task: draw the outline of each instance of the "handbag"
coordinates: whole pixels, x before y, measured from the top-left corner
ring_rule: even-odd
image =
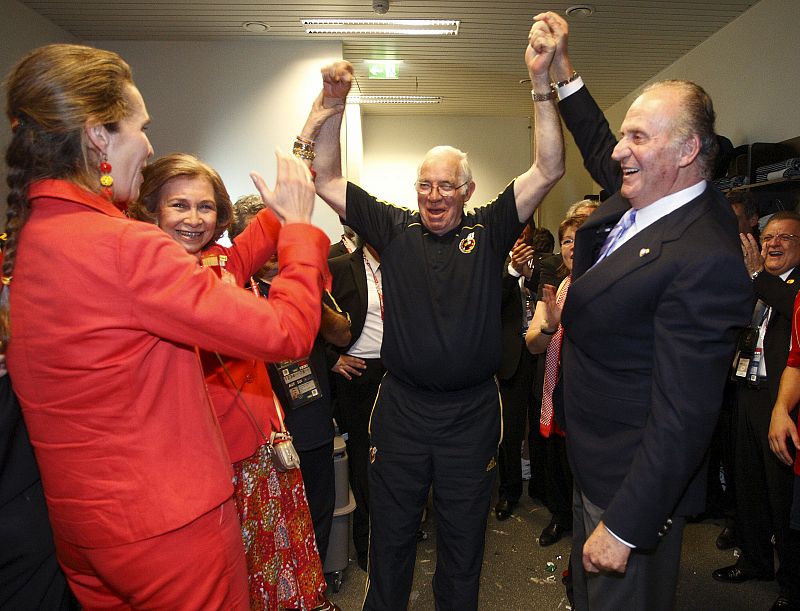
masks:
[[[219,353],[215,353],[228,379],[236,390],[237,396],[246,409],[255,427],[265,441],[273,458],[273,464],[278,471],[284,472],[300,467],[300,458],[293,444],[293,438],[286,429],[281,412],[279,400],[273,389],[273,399],[280,426],[280,431],[272,431],[270,437],[266,436],[232,377],[224,361]]]

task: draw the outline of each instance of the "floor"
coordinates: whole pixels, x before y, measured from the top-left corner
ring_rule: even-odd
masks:
[[[561,572],[566,566],[570,545],[569,536],[549,548],[540,548],[536,538],[549,521],[549,512],[541,505],[525,496],[510,519],[500,522],[491,514],[488,521],[479,606],[480,611],[544,611],[570,608],[561,583]],[[727,611],[768,611],[778,595],[776,582],[751,582],[735,585],[718,583],[711,578],[711,571],[735,562],[735,550],[720,552],[713,543],[721,529],[713,520],[697,524],[689,524],[685,531],[681,574],[676,600],[676,609],[682,611],[722,610]],[[435,519],[432,515],[424,526],[430,538],[419,543],[413,588],[408,609],[412,611],[430,611],[434,609],[431,581],[435,568]],[[352,561],[344,572],[340,591],[335,593],[329,588],[329,597],[345,611],[361,610],[366,574]]]

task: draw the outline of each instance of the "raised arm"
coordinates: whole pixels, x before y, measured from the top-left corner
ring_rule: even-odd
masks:
[[[556,48],[550,68],[550,74],[554,83],[568,85],[557,89],[560,96],[559,109],[565,125],[573,137],[583,158],[585,167],[596,182],[611,195],[621,188],[622,175],[620,165],[611,158],[611,153],[617,142],[602,111],[597,105],[572,66],[568,51],[569,28],[567,21],[555,12],[545,12],[535,16],[534,20],[546,23],[555,42]],[[570,93],[568,89],[579,87]]]
[[[549,70],[555,49],[554,39],[545,22],[535,22],[531,28],[525,53],[525,59],[532,84],[532,90],[534,97],[534,139],[535,155],[534,162],[530,169],[516,179],[514,186],[514,193],[520,222],[526,222],[545,196],[564,173],[564,151],[561,125],[555,101],[555,93],[550,89]]]
[[[350,89],[352,78],[352,65],[348,62],[340,61],[325,67],[321,71],[323,83],[322,99],[318,98],[312,107],[309,117],[309,122],[333,109],[338,111],[323,120],[316,144],[313,168],[316,173],[315,184],[316,192],[342,219],[346,219],[346,181],[342,175],[340,133],[347,95]]]

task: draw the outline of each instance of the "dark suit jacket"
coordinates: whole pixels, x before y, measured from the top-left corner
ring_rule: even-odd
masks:
[[[704,506],[705,486],[704,455],[715,426],[738,330],[749,322],[752,312],[752,287],[743,264],[735,219],[728,203],[710,184],[702,195],[635,235],[596,267],[590,269],[605,238],[630,204],[618,194],[603,203],[577,232],[572,283],[561,320],[566,331],[562,356],[564,408],[569,456],[581,491],[595,504],[605,509],[604,522],[619,537],[642,548],[655,547],[660,529],[668,516],[699,513]],[[585,162],[607,181],[613,174],[609,147],[599,147],[610,156]],[[594,120],[581,119],[588,126],[607,125],[594,103],[581,110]],[[575,138],[586,140],[586,133],[610,143],[614,141],[609,132],[604,138],[594,126]]]
[[[358,248],[352,253],[339,256],[328,261],[329,266],[332,277],[332,288],[331,293],[341,309],[349,313],[351,322],[351,341],[341,352],[346,352],[360,337],[366,317],[368,302],[366,272],[362,248]]]
[[[511,378],[517,369],[524,345],[524,339],[522,335],[523,315],[522,297],[519,284],[519,278],[512,276],[504,269],[503,276],[501,310],[502,338],[502,356],[499,370],[497,374],[498,378],[505,380]]]
[[[764,356],[767,373],[767,381],[772,402],[776,401],[781,374],[786,366],[788,357],[791,332],[794,301],[800,287],[800,267],[796,267],[791,273],[785,283],[780,277],[769,274],[765,271],[759,274],[753,283],[757,298],[761,299],[770,306],[772,310],[764,339]]]

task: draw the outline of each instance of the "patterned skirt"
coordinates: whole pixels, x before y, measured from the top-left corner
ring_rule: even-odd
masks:
[[[234,464],[234,498],[239,515],[249,574],[250,609],[276,611],[280,609],[312,609],[326,586],[300,469],[281,472],[274,467],[269,447],[263,444],[254,455]]]

